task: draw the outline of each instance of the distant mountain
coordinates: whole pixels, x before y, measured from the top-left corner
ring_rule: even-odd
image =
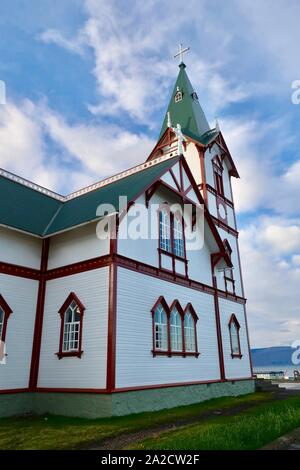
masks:
[[[283,366],[289,365],[293,366],[292,360],[292,355],[296,350],[288,346],[277,346],[279,347],[274,347],[254,349],[251,350],[252,354],[252,359],[254,368],[262,366],[268,366],[277,365],[275,366],[285,365]]]

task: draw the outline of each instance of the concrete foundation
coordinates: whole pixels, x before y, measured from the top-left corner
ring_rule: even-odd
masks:
[[[126,415],[148,411],[156,411],[162,409],[193,404],[223,396],[236,396],[255,392],[255,385],[253,380],[232,381],[216,383],[162,388],[106,394],[80,393],[21,393],[6,395],[0,395],[0,416],[5,417],[30,413],[39,414],[51,414],[78,417],[95,418]]]

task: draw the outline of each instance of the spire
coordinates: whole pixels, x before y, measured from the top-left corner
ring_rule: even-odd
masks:
[[[183,133],[193,138],[198,139],[206,132],[210,129],[209,125],[197,97],[197,93],[195,92],[186,72],[186,66],[182,61],[182,55],[184,51],[181,46],[179,54],[180,56],[179,72],[172,94],[161,130],[159,139],[168,127],[168,112],[172,118],[172,122],[174,126],[180,123]]]

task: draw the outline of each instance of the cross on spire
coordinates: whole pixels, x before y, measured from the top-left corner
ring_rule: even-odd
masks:
[[[174,58],[180,57],[180,64],[183,63],[183,54],[189,51],[190,49],[190,47],[187,47],[183,49],[183,47],[181,43],[179,46],[179,51],[178,53],[174,55]]]

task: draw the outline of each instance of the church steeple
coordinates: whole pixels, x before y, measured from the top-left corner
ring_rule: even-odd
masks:
[[[184,134],[193,138],[198,139],[206,132],[210,130],[210,128],[204,113],[198,100],[198,97],[190,81],[186,72],[186,66],[182,61],[179,65],[179,72],[172,94],[168,107],[159,138],[163,135],[168,126],[168,113],[170,113],[171,120],[174,125],[180,124]]]

